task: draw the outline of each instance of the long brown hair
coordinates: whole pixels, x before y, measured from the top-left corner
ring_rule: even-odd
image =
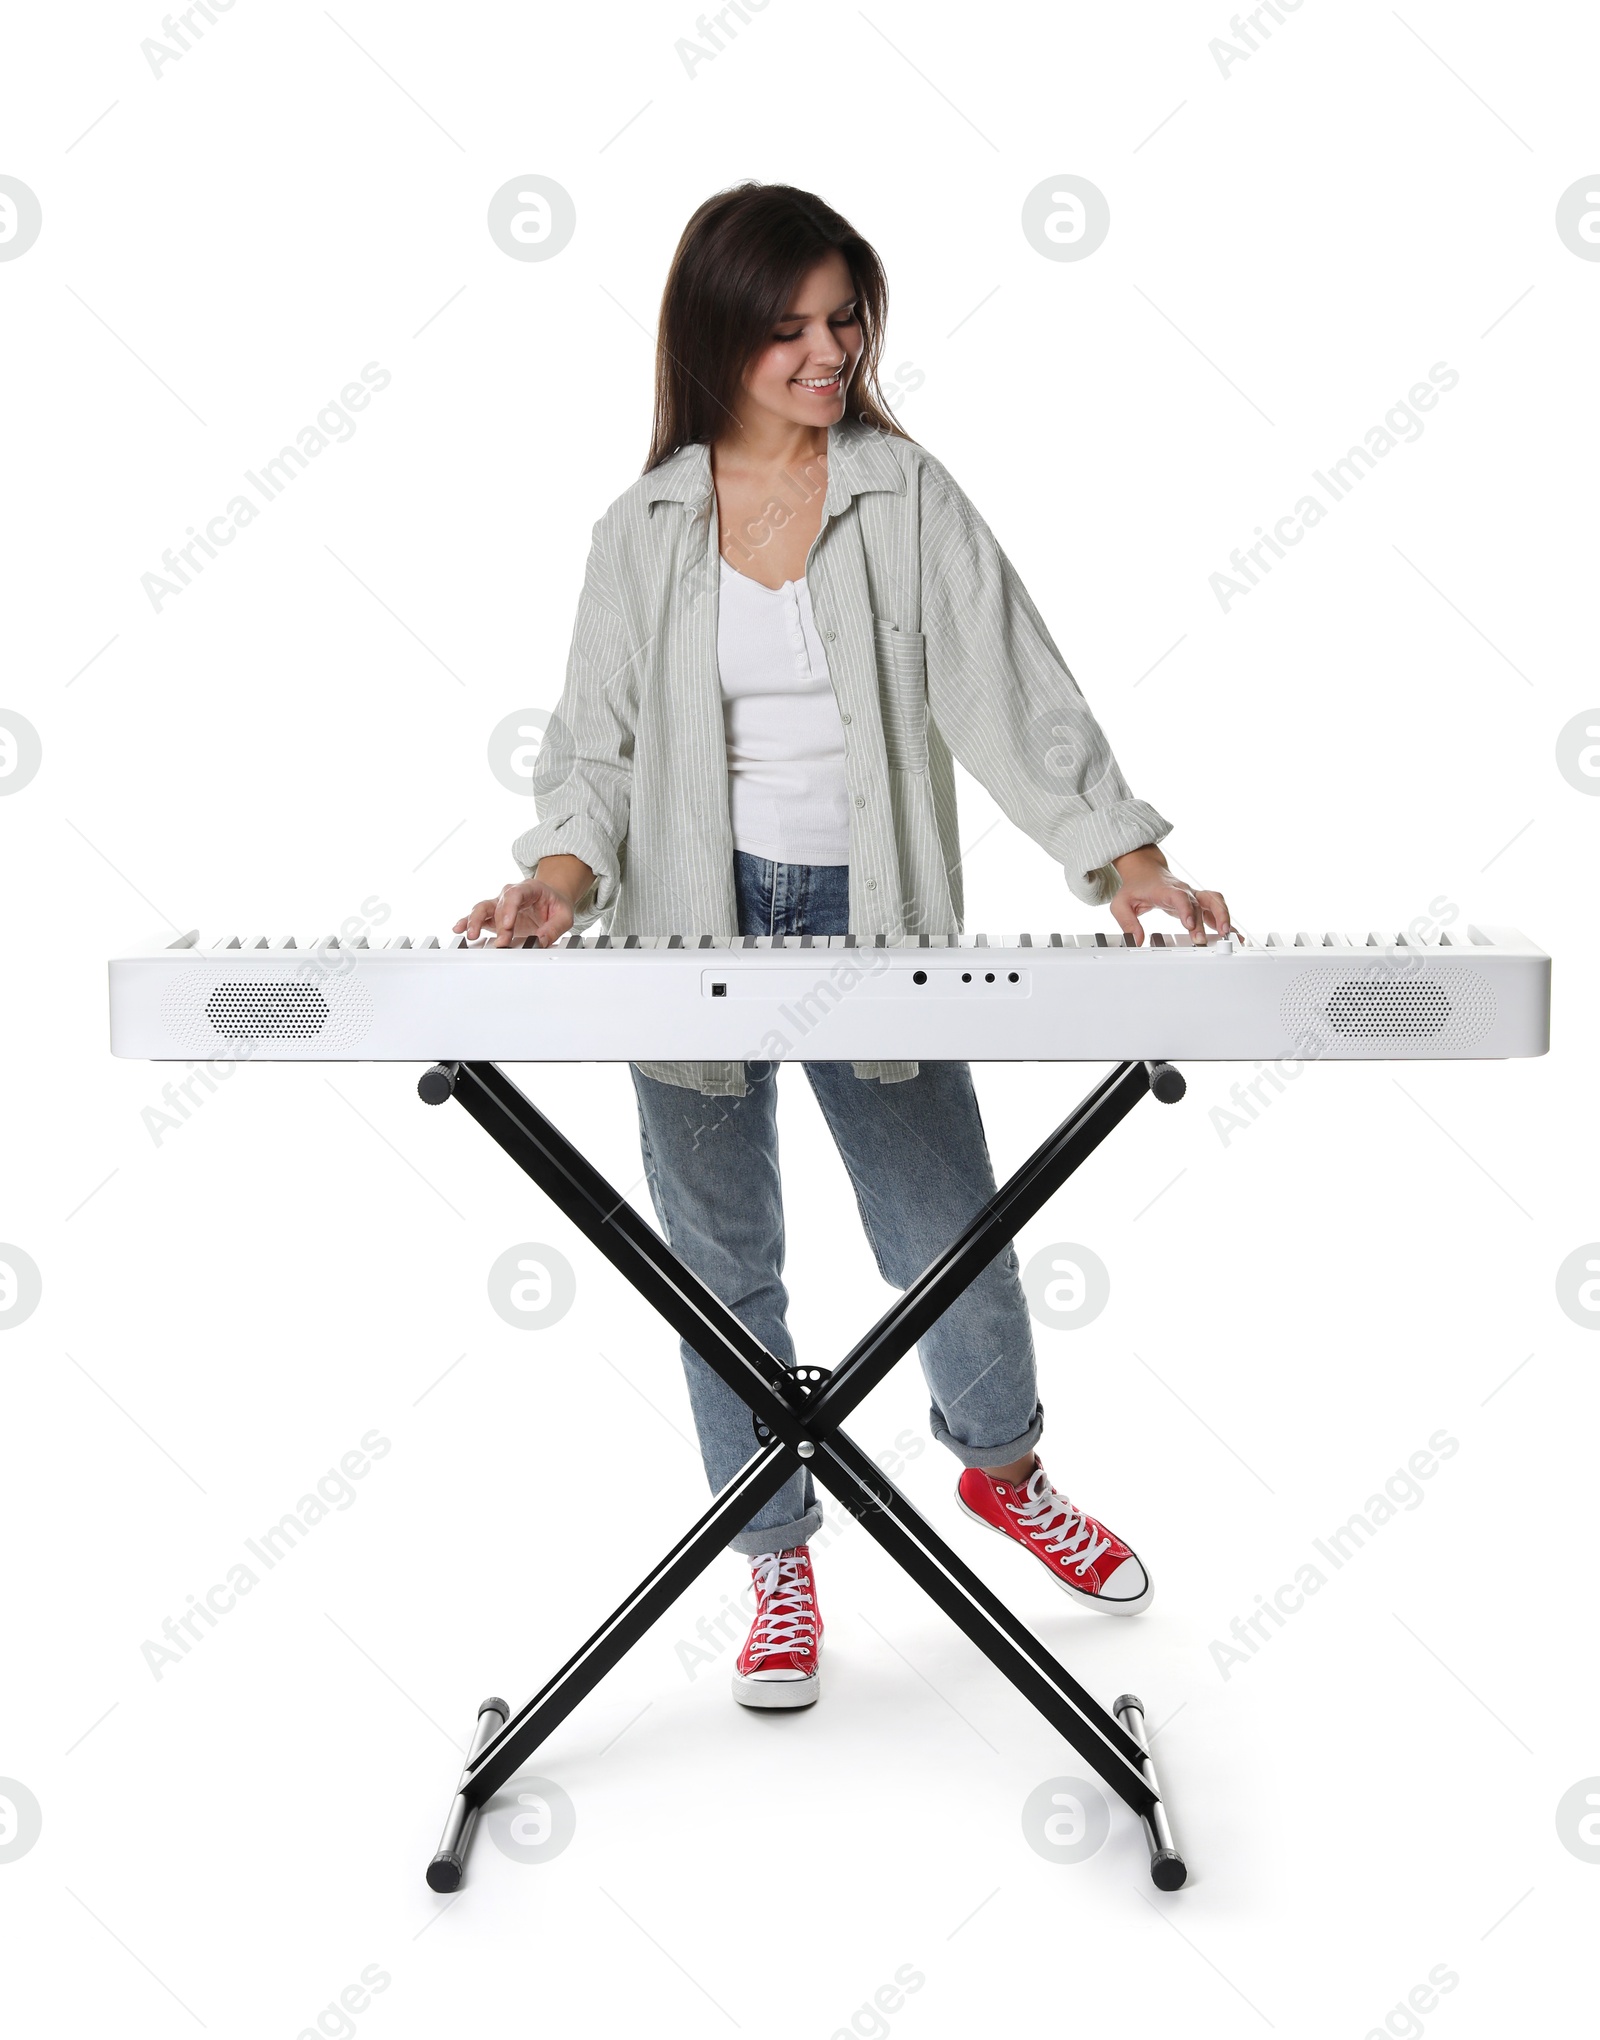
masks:
[[[788,310],[790,297],[806,274],[834,248],[844,257],[856,294],[864,345],[845,397],[845,417],[890,435],[910,438],[894,419],[876,381],[889,293],[877,252],[845,219],[814,194],[792,186],[747,180],[705,200],[689,219],[676,249],[663,294],[658,331],[653,434],[644,474],[687,443],[714,441],[730,424],[744,371]]]

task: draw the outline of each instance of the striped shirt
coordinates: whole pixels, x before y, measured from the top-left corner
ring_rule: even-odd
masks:
[[[1061,863],[1072,893],[1091,905],[1107,902],[1120,884],[1110,860],[1170,833],[1171,823],[1130,792],[1107,742],[1010,560],[945,467],[919,444],[848,421],[830,426],[823,523],[806,565],[807,586],[846,736],[850,830],[849,925],[861,938],[959,934],[963,902],[952,756],[985,787],[1008,818]],[[525,875],[546,855],[576,855],[597,875],[575,918],[580,929],[599,919],[614,934],[737,934],[725,727],[717,655],[720,535],[708,444],[682,446],[630,486],[595,523],[562,693],[545,734],[534,782],[536,821],[512,846]],[[641,1064],[649,1076],[712,1094],[744,1095],[741,1062]],[[856,1075],[892,1082],[916,1075],[915,1062],[855,1063]]]

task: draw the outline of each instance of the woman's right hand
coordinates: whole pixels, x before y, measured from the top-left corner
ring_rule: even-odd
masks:
[[[465,917],[455,922],[453,930],[475,940],[484,929],[493,930],[496,946],[520,945],[533,935],[539,947],[551,946],[573,927],[574,900],[555,886],[536,877],[506,885],[495,899],[480,900]]]

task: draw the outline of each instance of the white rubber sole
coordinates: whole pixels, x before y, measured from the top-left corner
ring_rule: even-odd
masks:
[[[741,1705],[752,1708],[775,1710],[799,1709],[815,1704],[819,1696],[820,1671],[799,1679],[767,1680],[744,1676],[734,1672],[732,1679],[733,1698]]]
[[[1153,1581],[1140,1559],[1147,1580],[1143,1595],[1133,1599],[1111,1600],[1075,1587],[1053,1570],[1045,1568],[1053,1582],[1079,1604],[1096,1612],[1112,1615],[1131,1615],[1140,1612],[1148,1606],[1153,1598]],[[955,1496],[958,1507],[974,1521],[992,1533],[1006,1538],[1006,1542],[1014,1544],[1018,1541],[967,1505],[957,1488]]]

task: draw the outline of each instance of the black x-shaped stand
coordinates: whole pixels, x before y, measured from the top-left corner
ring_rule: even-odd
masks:
[[[479,1810],[802,1464],[812,1472],[1145,1823],[1156,1887],[1173,1891],[1186,1881],[1150,1757],[1141,1701],[1124,1694],[1109,1713],[1050,1655],[839,1427],[1146,1093],[1168,1103],[1184,1095],[1183,1077],[1170,1065],[1129,1060],[1095,1088],[833,1370],[790,1370],[767,1350],[492,1062],[442,1063],[423,1074],[418,1092],[431,1105],[453,1096],[752,1410],[758,1449],[699,1520],[595,1633],[515,1715],[501,1699],[486,1700],[427,1882],[437,1892],[458,1889]]]

